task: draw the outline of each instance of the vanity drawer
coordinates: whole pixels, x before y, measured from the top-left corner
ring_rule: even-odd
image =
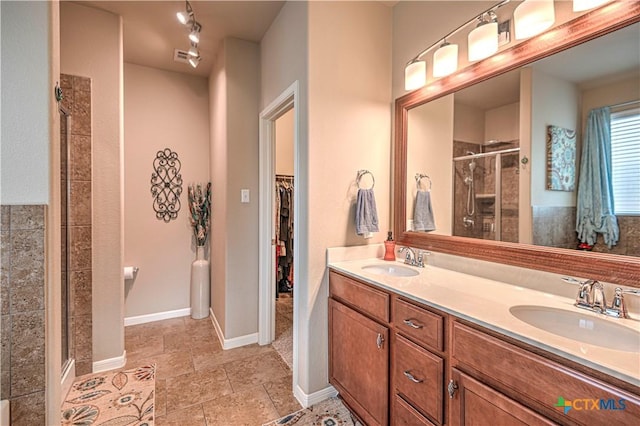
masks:
[[[436,426],[419,413],[398,395],[395,395],[393,399],[392,416],[391,424],[395,426]]]
[[[444,320],[442,316],[415,305],[407,302],[401,299],[395,298],[393,304],[393,321],[397,330],[424,345],[439,351],[444,351],[443,338],[443,328]]]
[[[443,377],[444,363],[442,359],[396,333],[393,346],[393,375],[394,391],[402,395],[406,400],[410,402],[419,410],[440,424],[443,420]]]
[[[638,396],[604,383],[550,360],[462,324],[454,322],[452,328],[452,351],[453,361],[461,369],[472,369],[498,383],[507,393],[519,395],[518,399],[531,406],[542,406],[550,416],[562,419],[563,423],[592,425],[597,424],[640,424],[640,400]],[[565,412],[556,406],[560,398],[573,403],[573,407]]]
[[[385,323],[389,323],[389,295],[386,293],[330,270],[329,280],[331,297],[338,299],[358,309],[362,312]]]

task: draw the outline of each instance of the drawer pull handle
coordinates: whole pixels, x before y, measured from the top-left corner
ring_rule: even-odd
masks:
[[[458,388],[458,385],[453,381],[455,380],[451,379],[447,387],[448,392],[450,399],[453,399],[455,393]]]
[[[421,383],[425,380],[421,379],[418,379],[410,373],[410,370],[407,370],[403,372],[406,377],[411,381],[414,383]]]
[[[378,333],[376,341],[377,348],[380,349],[381,349],[385,340],[382,334]]]
[[[423,325],[414,323],[412,319],[407,319],[403,320],[404,324],[412,328],[417,329],[422,329],[423,327]]]

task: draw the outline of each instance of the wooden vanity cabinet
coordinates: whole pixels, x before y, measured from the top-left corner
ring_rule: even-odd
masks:
[[[389,329],[388,325],[389,295],[383,292],[331,271],[330,276],[329,324],[329,381],[336,388],[347,405],[365,424],[383,426],[388,425],[389,387]]]
[[[337,273],[330,270],[329,331],[329,368],[330,380],[351,410],[368,426],[517,425],[640,425],[640,388],[478,325]],[[568,411],[558,406],[563,400],[573,405]]]

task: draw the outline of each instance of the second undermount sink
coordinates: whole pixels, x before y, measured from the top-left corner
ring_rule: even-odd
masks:
[[[629,352],[640,352],[640,333],[633,329],[611,322],[613,321],[576,312],[548,307],[532,305],[518,305],[510,308],[510,313],[515,317],[535,327],[554,334],[574,340],[606,348]]]
[[[363,271],[375,274],[382,275],[392,276],[397,277],[409,277],[418,275],[420,273],[418,271],[412,268],[394,264],[384,265],[386,264],[373,264],[361,267]]]

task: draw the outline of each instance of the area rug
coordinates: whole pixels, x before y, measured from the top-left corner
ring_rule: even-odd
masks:
[[[62,425],[85,426],[93,425],[100,426],[125,426],[129,425],[144,426],[154,426],[155,378],[156,364],[149,364],[137,368],[82,376],[76,378],[62,407]]]
[[[339,398],[334,397],[307,408],[288,415],[281,418],[265,424],[262,426],[293,426],[291,425],[300,426],[362,426],[362,424],[355,419]]]

